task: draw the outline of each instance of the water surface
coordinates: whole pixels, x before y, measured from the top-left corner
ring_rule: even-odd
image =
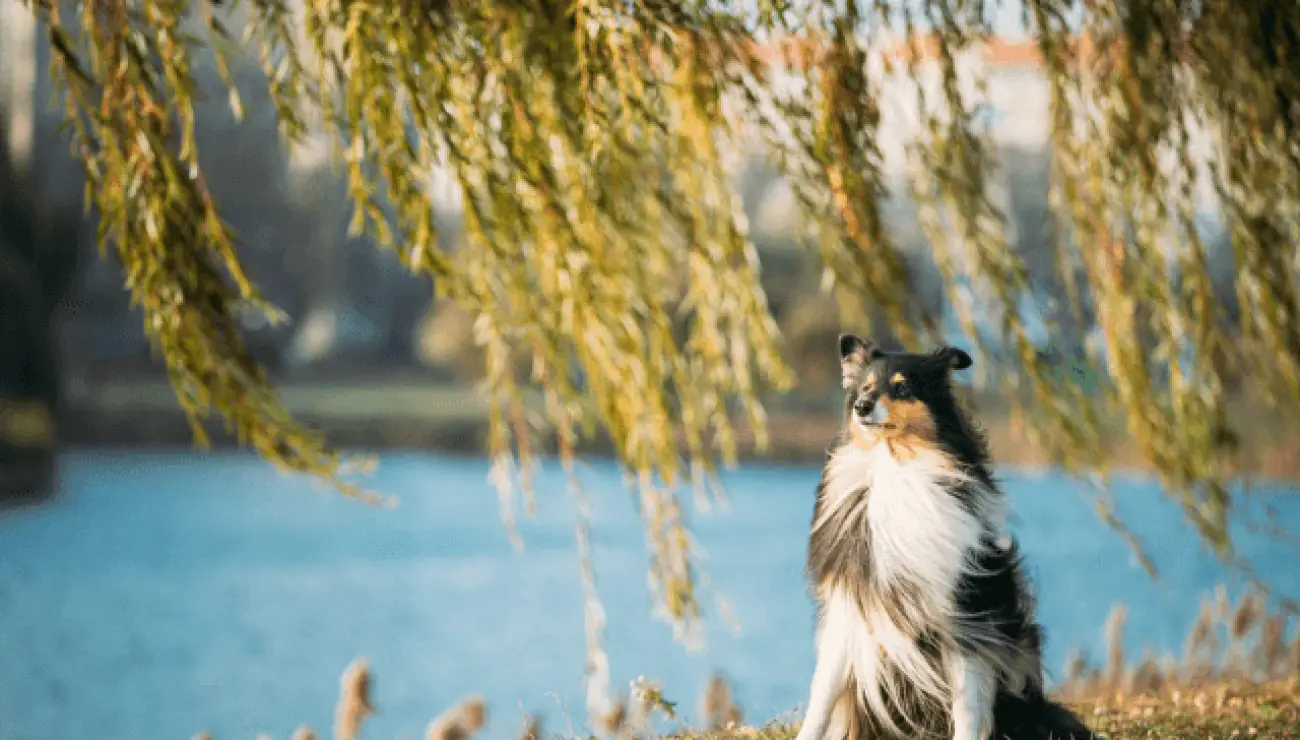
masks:
[[[279,473],[253,456],[80,452],[63,455],[60,498],[48,507],[0,514],[0,739],[182,739],[207,730],[217,738],[285,737],[302,721],[327,735],[341,671],[356,655],[367,655],[375,672],[378,715],[367,725],[367,738],[421,737],[426,722],[458,698],[478,692],[490,702],[488,738],[514,737],[524,710],[542,713],[551,732],[582,725],[583,611],[573,536],[574,508],[556,466],[544,467],[538,482],[538,518],[519,522],[526,550],[515,553],[505,536],[484,461],[411,454],[386,456],[372,483],[403,498],[397,510],[374,509]],[[645,575],[646,554],[632,499],[613,464],[596,463],[581,475],[592,500],[598,586],[608,612],[607,642],[616,690],[638,675],[656,676],[690,719],[705,677],[716,667],[732,677],[748,718],[763,721],[787,712],[803,701],[813,664],[811,607],[800,570],[817,468],[750,465],[724,476],[730,508],[691,516],[717,590],[725,596],[742,629],[735,635],[711,604],[704,650],[690,654],[674,643],[669,627],[651,618]],[[1226,576],[1169,503],[1144,478],[1121,479],[1114,490],[1121,514],[1145,541],[1163,575],[1153,584],[1068,480],[1055,475],[1003,472],[1015,519],[1040,595],[1040,617],[1048,631],[1047,666],[1059,673],[1072,644],[1100,651],[1102,623],[1115,600],[1130,604],[1128,648],[1178,651],[1201,597]],[[1288,595],[1300,595],[1300,570],[1293,547],[1242,531],[1241,549],[1271,583]],[[1300,531],[1300,498],[1274,487],[1251,500],[1271,504],[1291,531]]]

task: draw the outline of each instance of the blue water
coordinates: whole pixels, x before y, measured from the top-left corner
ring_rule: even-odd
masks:
[[[514,736],[523,710],[542,713],[551,732],[582,724],[583,633],[580,585],[572,538],[574,509],[555,466],[545,467],[538,483],[539,518],[520,522],[526,549],[517,554],[506,540],[484,462],[419,455],[388,455],[372,483],[403,498],[397,510],[373,509],[280,473],[253,457],[234,454],[75,453],[62,457],[61,495],[50,507],[0,514],[0,739],[183,738],[208,730],[217,738],[286,737],[301,721],[327,732],[342,670],[358,654],[372,661],[379,714],[368,725],[367,738],[419,737],[429,719],[460,697],[479,692],[490,702],[489,738]],[[802,580],[803,546],[818,469],[751,465],[723,477],[732,498],[729,509],[693,517],[715,583],[742,626],[735,635],[711,607],[705,649],[690,654],[673,642],[670,628],[650,618],[642,535],[616,467],[599,462],[582,473],[593,500],[598,585],[608,611],[607,640],[616,690],[638,675],[658,678],[690,719],[707,673],[718,668],[732,677],[748,718],[761,721],[787,713],[803,700],[812,667],[812,611]],[[1226,575],[1155,488],[1143,479],[1120,480],[1115,491],[1121,514],[1147,542],[1163,575],[1153,584],[1073,487],[1060,477],[1003,472],[1020,536],[1039,587],[1050,669],[1059,671],[1072,644],[1100,649],[1100,628],[1114,600],[1129,603],[1129,649],[1178,650],[1199,602]],[[1282,593],[1300,596],[1300,569],[1292,546],[1242,532],[1241,549]],[[1255,494],[1254,502],[1270,501],[1290,530],[1300,532],[1300,497],[1275,489]]]

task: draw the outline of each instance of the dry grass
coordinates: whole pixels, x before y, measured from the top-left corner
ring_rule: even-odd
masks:
[[[1300,738],[1300,683],[1293,678],[1262,683],[1228,680],[1204,683],[1190,690],[1167,685],[1162,691],[1145,692],[1121,698],[1106,698],[1091,705],[1086,702],[1075,702],[1076,707],[1094,729],[1115,738],[1214,738],[1247,737],[1289,739]]]
[[[701,733],[686,732],[664,736],[664,740],[791,740],[796,737],[799,728],[797,724],[779,723],[774,723],[763,727],[741,727]]]
[[[1230,603],[1226,590],[1220,587],[1212,598],[1205,599],[1184,643],[1183,656],[1156,658],[1149,647],[1136,665],[1125,660],[1122,644],[1125,608],[1117,605],[1106,625],[1107,659],[1105,670],[1092,666],[1081,652],[1072,658],[1064,685],[1057,692],[1099,732],[1114,738],[1300,738],[1300,633],[1286,644],[1289,616],[1281,612],[1270,614],[1265,600],[1256,592],[1246,591],[1235,605]]]
[[[1148,647],[1137,662],[1130,661],[1123,647],[1127,608],[1116,605],[1103,628],[1106,645],[1104,666],[1094,665],[1083,651],[1074,651],[1056,695],[1084,718],[1103,738],[1125,739],[1134,738],[1241,738],[1300,739],[1300,629],[1290,629],[1294,620],[1284,612],[1271,613],[1264,598],[1249,590],[1233,605],[1222,587],[1204,601],[1184,643],[1183,655],[1157,657]],[[745,725],[730,682],[717,673],[705,683],[698,707],[704,730],[680,728],[659,737],[666,740],[790,740],[797,735],[798,724],[778,721],[759,728]],[[676,704],[668,700],[657,682],[641,677],[632,683],[630,694],[617,702],[610,713],[594,722],[599,737],[623,740],[650,737],[656,718],[678,725]],[[545,734],[538,718],[526,715],[518,732],[507,727],[490,728],[486,703],[476,695],[448,709],[431,722],[426,731],[426,740],[466,740],[479,734],[533,740],[574,737],[574,732]],[[365,658],[359,658],[342,673],[333,740],[362,740],[364,721],[374,713],[371,673]],[[292,740],[316,740],[315,731],[303,724],[293,733]],[[194,739],[213,740],[206,732]]]

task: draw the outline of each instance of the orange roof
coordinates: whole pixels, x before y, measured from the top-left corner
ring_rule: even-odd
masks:
[[[780,65],[797,69],[822,62],[827,55],[830,45],[806,37],[790,36],[765,44],[755,44],[750,51],[757,60],[770,66]],[[995,38],[974,45],[989,64],[999,67],[1040,67],[1044,58],[1037,41],[1011,41],[999,38]],[[939,55],[939,40],[936,34],[930,33],[916,37],[913,43],[898,42],[886,54],[895,61],[937,59]],[[1078,59],[1088,62],[1097,57],[1098,47],[1089,36],[1083,36],[1072,41]]]
[[[995,38],[985,44],[984,53],[988,62],[995,65],[1016,65],[1039,66],[1042,62],[1042,54],[1038,44],[1033,42],[1010,42]]]
[[[750,50],[755,59],[769,66],[787,66],[797,68],[819,63],[825,57],[827,45],[816,42],[806,37],[794,36],[787,36],[770,43],[753,45]]]

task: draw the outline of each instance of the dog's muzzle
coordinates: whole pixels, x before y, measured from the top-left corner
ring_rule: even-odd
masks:
[[[854,405],[854,413],[860,423],[871,426],[880,425],[887,421],[888,414],[886,407],[870,398],[859,398]]]
[[[857,400],[854,406],[854,413],[860,418],[865,420],[872,412],[875,406],[874,402],[867,398],[862,398]]]

